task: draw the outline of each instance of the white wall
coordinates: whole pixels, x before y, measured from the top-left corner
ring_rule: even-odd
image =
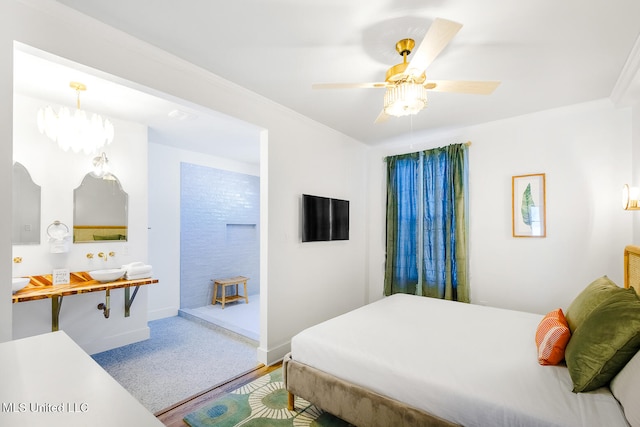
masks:
[[[0,56],[10,59],[14,40],[156,90],[246,121],[268,131],[268,143],[261,142],[261,227],[261,303],[269,310],[261,310],[261,332],[259,360],[269,363],[276,361],[287,350],[290,337],[303,327],[364,304],[367,283],[365,222],[352,221],[350,241],[323,245],[301,245],[299,238],[299,198],[302,191],[351,200],[351,218],[366,218],[366,148],[363,144],[316,123],[216,76],[50,0],[7,0],[0,3]],[[6,88],[12,81],[12,68],[3,65],[0,69],[0,95],[0,121],[3,138],[0,142],[0,153],[11,158],[11,98]],[[10,309],[8,284],[0,288],[0,313]],[[8,283],[10,277],[10,258],[0,260],[0,278]],[[10,319],[1,317],[0,338],[7,339],[10,335]],[[10,218],[2,211],[0,230],[10,237]],[[1,157],[0,176],[10,178],[10,162]],[[10,188],[3,180],[0,186],[0,197],[10,201]],[[0,242],[0,254],[8,257],[10,240]]]
[[[371,205],[370,300],[378,299],[382,293],[384,242],[385,165],[382,160],[385,156],[469,141],[470,195],[470,264],[471,298],[473,303],[544,313],[558,307],[566,307],[580,290],[593,280],[605,274],[621,285],[623,280],[622,261],[624,245],[632,243],[632,220],[634,213],[622,211],[620,203],[622,185],[632,179],[631,148],[631,109],[615,109],[607,99],[433,135],[418,135],[410,141],[392,141],[370,153],[370,201]],[[513,238],[511,228],[511,176],[531,173],[546,173],[547,238]]]
[[[632,165],[632,175],[629,182],[626,183],[632,186],[640,186],[640,105],[635,104],[632,109],[632,146],[633,146],[630,158]],[[633,219],[633,238],[631,243],[635,245],[640,245],[640,212],[632,213]]]
[[[149,259],[154,269],[154,277],[158,278],[161,285],[149,290],[149,320],[157,319],[177,315],[180,305],[180,187],[180,166],[182,162],[194,164],[251,175],[259,176],[259,165],[238,162],[155,143],[149,143]],[[256,149],[259,149],[259,135],[256,131]]]
[[[268,298],[269,322],[261,324],[261,346],[258,353],[263,355],[262,336],[269,336],[270,350],[281,358],[288,351],[290,338],[296,333],[309,326],[357,307],[365,303],[367,277],[366,264],[366,248],[368,243],[366,235],[367,208],[366,201],[366,149],[350,139],[320,126],[311,134],[304,123],[291,123],[290,126],[269,127],[268,172],[268,227],[268,280],[266,288],[262,277],[261,299],[265,292]],[[350,241],[301,243],[300,230],[301,193],[345,199],[350,201]],[[261,186],[265,175],[261,172]]]
[[[42,275],[50,274],[54,268],[68,268],[71,272],[118,267],[132,261],[147,261],[147,130],[146,126],[112,118],[116,131],[114,141],[103,149],[109,159],[111,172],[118,178],[123,189],[128,195],[128,242],[111,241],[71,244],[69,253],[53,254],[49,252],[47,227],[58,219],[72,230],[73,224],[74,191],[92,169],[92,155],[62,151],[45,136],[39,133],[35,125],[35,118],[39,109],[49,104],[45,101],[14,94],[13,159],[25,166],[34,182],[41,187],[41,233],[39,245],[13,245],[13,257],[21,257],[23,262],[12,265],[12,276]],[[59,319],[61,328],[90,354],[148,338],[146,285],[140,289],[132,306],[130,317],[124,318],[124,290],[111,292],[111,315],[107,320],[96,306],[105,300],[105,292],[100,292],[64,297]],[[19,338],[51,331],[51,300],[41,300],[13,304],[13,338]],[[116,254],[105,261],[96,255],[100,252]],[[89,252],[95,255],[92,259],[86,257]]]
[[[9,27],[4,25],[5,18],[0,17],[0,57],[4,58],[0,63],[0,104],[0,197],[5,200],[11,200],[12,188],[12,168],[13,160],[12,156],[13,86],[12,74],[13,70],[13,40]],[[12,313],[11,290],[8,284],[11,277],[12,261],[12,248],[10,239],[5,238],[0,245],[0,281],[7,284],[0,285],[0,343],[12,339]],[[12,208],[0,209],[0,236],[11,236]],[[4,16],[5,9],[2,10]]]

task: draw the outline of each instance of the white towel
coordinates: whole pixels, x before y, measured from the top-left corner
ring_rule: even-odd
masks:
[[[150,269],[147,273],[143,273],[137,274],[132,275],[128,273],[124,277],[128,280],[134,280],[150,278],[152,277],[152,272]]]
[[[121,267],[126,270],[127,275],[134,275],[134,276],[142,274],[149,274],[152,270],[152,266],[150,265],[146,265],[142,263],[132,263],[134,264],[124,265]]]
[[[146,274],[151,272],[153,268],[149,265],[146,266],[134,267],[128,270],[127,269],[127,274],[132,275]]]
[[[128,264],[122,265],[123,270],[124,269],[127,270],[133,267],[139,266],[143,266],[146,264],[143,262],[133,262]]]
[[[140,261],[135,261],[137,262],[130,262],[129,264],[125,264],[121,267],[125,269],[126,269],[130,267],[134,267],[138,265],[144,265],[144,262]]]

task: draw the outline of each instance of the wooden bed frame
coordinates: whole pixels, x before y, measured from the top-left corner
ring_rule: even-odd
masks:
[[[296,361],[288,353],[283,362],[284,383],[289,395],[289,409],[293,410],[295,406],[295,396],[299,396],[312,403],[323,410],[359,427],[418,426],[452,426],[457,425],[448,421],[393,399],[388,398]],[[625,246],[624,255],[624,288],[633,287],[640,296],[640,246]]]
[[[629,245],[625,247],[624,256],[624,287],[627,288],[633,287],[638,295],[640,295],[640,246]]]

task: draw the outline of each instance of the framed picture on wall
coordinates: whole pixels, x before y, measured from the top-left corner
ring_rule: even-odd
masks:
[[[512,227],[513,237],[546,237],[546,203],[545,174],[529,174],[529,175],[512,176]]]

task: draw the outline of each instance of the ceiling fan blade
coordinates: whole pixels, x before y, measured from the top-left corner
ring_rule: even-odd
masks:
[[[428,80],[424,85],[427,90],[441,92],[451,92],[473,94],[480,94],[487,95],[492,93],[497,88],[501,81],[466,81],[444,80]]]
[[[338,89],[361,88],[383,88],[387,87],[387,82],[372,82],[370,83],[330,83],[312,84],[312,89]]]
[[[382,110],[374,122],[374,124],[377,124],[385,122],[390,118],[390,116],[386,114],[384,110]]]
[[[406,73],[416,76],[420,76],[432,62],[441,52],[462,27],[462,24],[444,19],[440,18],[436,18],[428,30],[425,37],[416,50],[414,50],[412,58],[407,68]]]

